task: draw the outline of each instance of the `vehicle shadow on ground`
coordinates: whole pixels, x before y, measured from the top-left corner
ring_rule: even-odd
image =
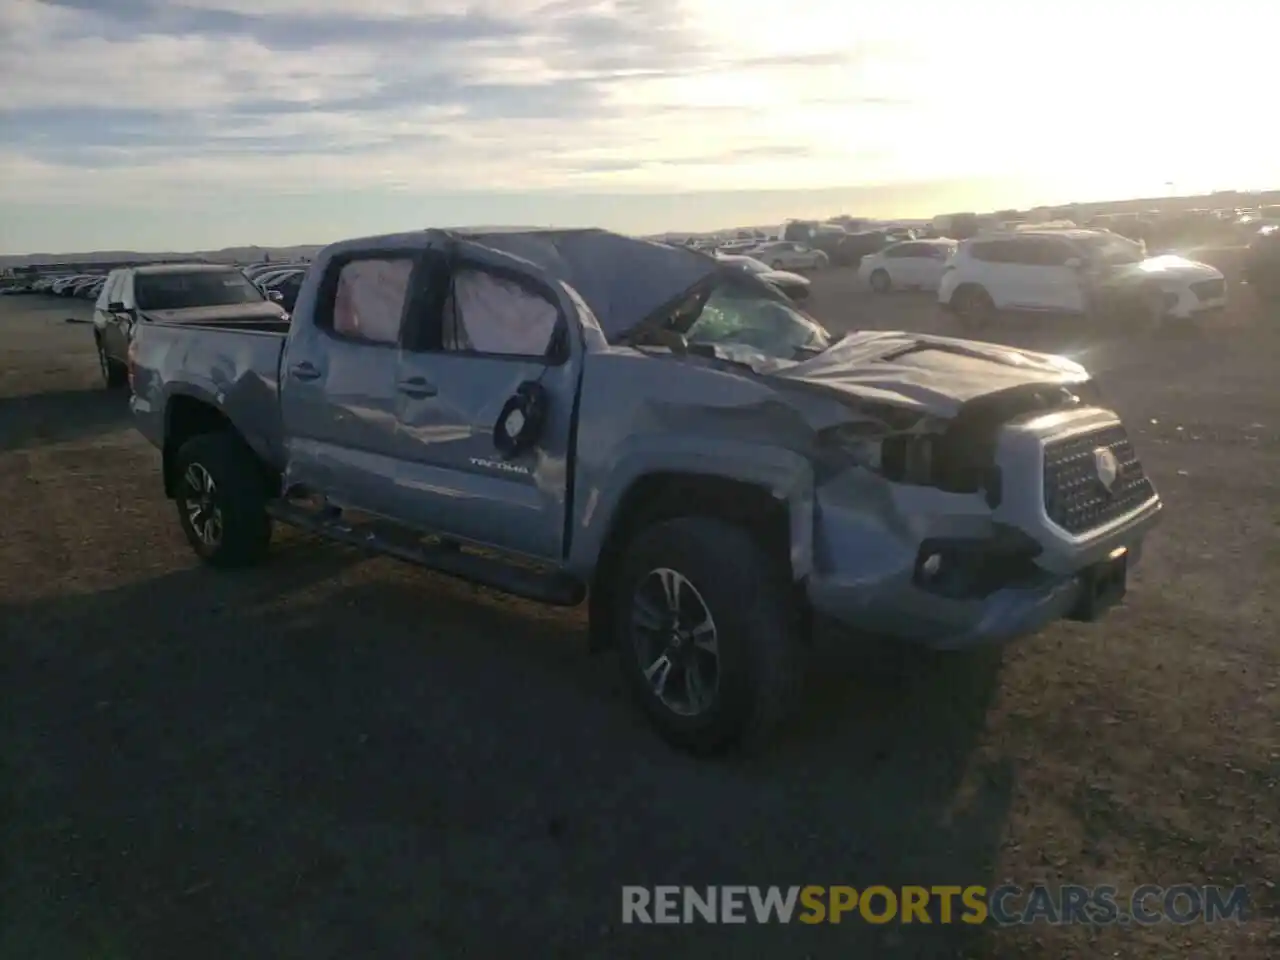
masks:
[[[127,392],[91,389],[61,390],[10,397],[0,397],[0,452],[9,452],[55,443],[89,438],[127,425],[130,417]]]
[[[806,705],[773,750],[759,757],[696,762],[657,743],[626,699],[611,656],[588,657],[581,616],[547,614],[380,560],[351,569],[357,555],[303,538],[264,569],[228,577],[198,568],[92,595],[6,610],[4,770],[7,930],[2,955],[399,957],[521,950],[535,956],[939,956],[972,946],[973,927],[876,925],[847,916],[841,925],[625,927],[620,924],[621,884],[963,884],[988,882],[1010,801],[1012,770],[975,759],[974,749],[998,678],[999,657],[925,657],[903,670],[852,647],[820,648]]]

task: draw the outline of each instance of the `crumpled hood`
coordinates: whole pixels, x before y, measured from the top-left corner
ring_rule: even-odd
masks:
[[[1208,264],[1192,260],[1176,255],[1163,255],[1146,259],[1138,263],[1125,265],[1117,270],[1116,275],[1117,279],[1129,281],[1150,280],[1164,280],[1195,281],[1221,278],[1222,274],[1218,269]]]
[[[141,312],[146,319],[158,322],[183,323],[203,323],[221,320],[236,321],[281,319],[285,318],[285,310],[279,305],[270,301],[261,302],[163,310],[145,310]]]
[[[1082,366],[1066,358],[988,343],[898,331],[855,332],[814,358],[768,371],[769,376],[802,383],[856,399],[893,405],[945,418],[954,416],[966,402],[978,397],[1029,384],[1066,385],[1087,381],[1090,377]]]

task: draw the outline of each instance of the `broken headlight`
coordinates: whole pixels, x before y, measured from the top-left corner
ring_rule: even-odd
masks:
[[[980,444],[968,443],[945,432],[919,432],[885,433],[882,427],[878,432],[870,425],[855,423],[821,432],[817,464],[820,482],[852,467],[862,467],[891,482],[930,487],[950,493],[982,493],[991,509],[998,507],[1003,497],[1002,471],[995,465],[992,451]]]
[[[822,462],[833,471],[857,466],[866,469],[895,482],[922,485],[933,485],[935,476],[935,449],[938,437],[927,434],[893,434],[886,436],[861,424],[841,426],[824,431],[819,437]]]

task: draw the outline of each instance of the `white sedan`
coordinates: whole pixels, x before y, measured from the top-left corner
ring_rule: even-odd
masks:
[[[948,261],[956,249],[957,241],[948,239],[932,239],[900,242],[863,257],[859,269],[859,277],[878,293],[885,293],[894,288],[907,289],[937,290]]]
[[[787,241],[775,241],[758,245],[747,251],[736,251],[761,261],[775,270],[808,270],[824,268],[829,265],[829,258],[825,252],[813,249],[797,242]]]

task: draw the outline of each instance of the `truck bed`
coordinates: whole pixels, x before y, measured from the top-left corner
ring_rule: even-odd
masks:
[[[289,322],[257,319],[244,321],[215,321],[204,323],[143,322],[134,327],[133,342],[134,397],[131,403],[140,429],[150,441],[162,446],[165,434],[165,413],[171,403],[182,396],[208,403],[221,410],[268,465],[284,465],[283,433],[279,405],[279,375],[280,361]]]

